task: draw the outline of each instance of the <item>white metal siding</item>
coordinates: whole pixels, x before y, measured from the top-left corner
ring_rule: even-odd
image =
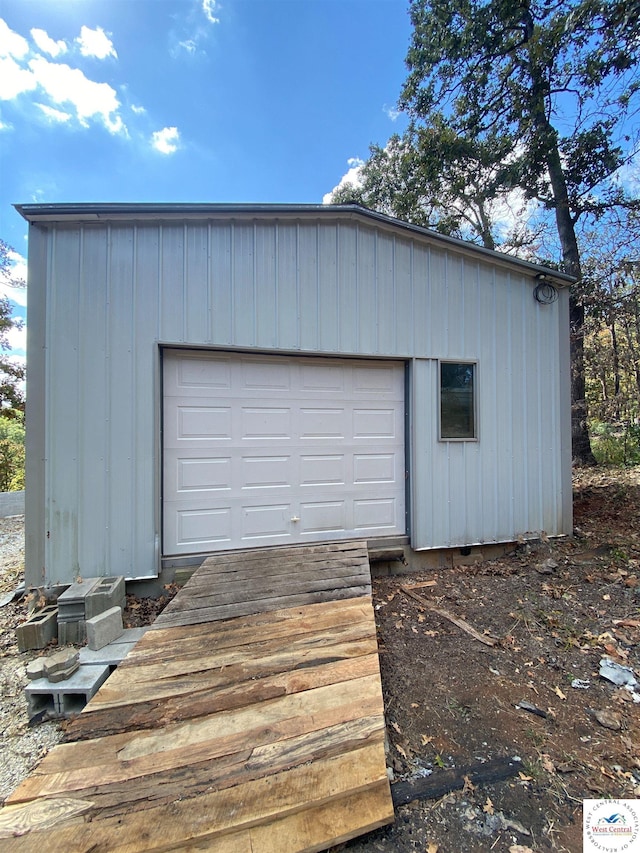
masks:
[[[425,237],[363,223],[301,217],[299,221],[251,221],[119,224],[48,227],[45,247],[33,258],[33,280],[42,279],[43,333],[30,341],[30,376],[46,377],[29,384],[32,419],[47,445],[31,451],[46,459],[31,466],[31,489],[45,496],[39,510],[28,510],[28,570],[52,583],[97,573],[149,576],[156,574],[160,527],[159,344],[297,353],[416,359],[412,384],[412,542],[416,548],[510,539],[527,529],[561,533],[568,525],[566,458],[565,376],[559,376],[559,341],[564,335],[566,292],[552,305],[542,306],[533,301],[533,279],[520,269],[501,266],[460,249],[433,244]],[[433,365],[438,358],[478,360],[479,439],[478,443],[437,442],[437,380]]]

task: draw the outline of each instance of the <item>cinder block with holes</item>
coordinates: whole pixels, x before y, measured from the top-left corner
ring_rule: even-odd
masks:
[[[19,651],[23,652],[28,650],[45,648],[50,641],[57,637],[58,633],[57,619],[58,615],[58,609],[54,604],[33,613],[28,620],[16,629],[16,635]]]
[[[99,582],[85,598],[85,618],[90,619],[111,608],[117,606],[124,610],[126,605],[125,590],[125,581],[124,576],[101,578]]]
[[[45,678],[35,680],[29,683],[25,689],[28,703],[28,714],[30,719],[44,711],[55,717],[67,717],[80,712],[110,674],[110,668],[106,665],[83,665],[71,676],[66,680],[56,683],[51,683]]]

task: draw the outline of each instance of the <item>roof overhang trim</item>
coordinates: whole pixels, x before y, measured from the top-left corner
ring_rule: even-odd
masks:
[[[372,221],[387,230],[420,236],[434,243],[481,257],[487,262],[520,269],[534,276],[543,276],[558,286],[566,287],[575,282],[575,278],[562,272],[496,251],[489,250],[466,241],[444,235],[432,230],[405,222],[357,205],[335,205],[313,204],[296,205],[282,204],[217,204],[195,203],[58,203],[52,204],[18,204],[14,207],[30,224],[65,223],[92,223],[158,221],[219,220],[285,220],[308,219]]]

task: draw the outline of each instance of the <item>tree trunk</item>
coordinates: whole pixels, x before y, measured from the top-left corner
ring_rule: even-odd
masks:
[[[565,271],[576,278],[576,284],[571,287],[570,298],[571,425],[572,443],[572,455],[574,464],[591,465],[597,464],[592,452],[588,433],[584,349],[584,310],[579,291],[582,275],[579,249],[569,203],[568,192],[558,145],[558,135],[547,117],[546,104],[549,88],[536,56],[529,52],[529,71],[531,82],[531,116],[536,146],[544,152],[549,175],[555,211],[556,225],[560,243]],[[534,29],[533,20],[528,7],[524,6],[524,20],[527,26],[526,32],[529,40]]]

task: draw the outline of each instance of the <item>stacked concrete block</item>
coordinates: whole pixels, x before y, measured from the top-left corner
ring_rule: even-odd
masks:
[[[87,578],[75,582],[58,597],[58,638],[61,645],[84,643],[86,638],[85,625],[85,603],[87,596],[100,584],[101,578]]]
[[[16,629],[16,634],[19,652],[23,652],[32,649],[43,649],[54,639],[58,636],[58,606],[47,606],[32,614],[30,618]]]
[[[82,665],[74,674],[62,681],[55,683],[44,677],[31,681],[25,689],[28,703],[28,713],[30,720],[44,712],[55,717],[67,717],[80,712],[86,704],[108,677],[111,671],[108,665]]]
[[[115,607],[125,610],[125,579],[121,576],[102,578],[85,578],[75,582],[58,597],[58,634],[60,644],[82,644],[87,640],[86,622]]]
[[[125,580],[123,576],[113,577],[101,578],[99,582],[89,593],[85,598],[85,619],[88,620],[114,607],[120,607],[123,611],[126,605],[125,592]]]

